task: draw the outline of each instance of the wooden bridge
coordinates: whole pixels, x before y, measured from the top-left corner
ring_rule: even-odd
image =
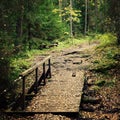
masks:
[[[20,76],[19,80],[22,80],[22,91],[19,97],[16,101],[12,108],[12,111],[36,112],[40,113],[40,112],[44,113],[51,112],[79,112],[79,109],[81,100],[82,92],[84,81],[84,75],[83,71],[79,70],[78,63],[79,65],[81,61],[79,57],[74,58],[74,62],[72,57],[68,54],[66,59],[66,55],[59,56],[56,60],[54,56],[50,56],[46,57],[32,67],[20,74]],[[28,85],[29,81],[31,82],[31,78],[33,81],[32,86]],[[31,100],[27,101],[32,96],[34,96]],[[52,58],[52,63],[51,61]],[[32,76],[33,78],[30,77]]]

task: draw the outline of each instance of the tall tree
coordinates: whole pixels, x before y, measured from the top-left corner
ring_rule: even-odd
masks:
[[[97,33],[98,25],[98,13],[99,15],[98,8],[98,0],[95,0],[95,18],[96,16],[95,23],[95,30]]]
[[[88,18],[88,0],[85,0],[85,21],[84,32],[85,36],[87,32],[87,28],[88,20],[87,22]]]
[[[62,20],[62,0],[59,0],[59,14],[61,18],[61,22]]]
[[[120,44],[120,1],[118,0],[110,0],[109,3],[110,7],[109,8],[109,13],[112,20],[112,25],[113,23],[115,27],[115,31],[117,35],[118,44]]]
[[[73,8],[72,1],[73,0],[70,0],[70,37],[73,37],[73,22],[72,13],[72,8],[73,10],[72,6]]]
[[[15,46],[17,46],[21,43],[18,43],[22,40],[23,32],[23,23],[24,9],[24,0],[19,1],[17,2],[18,10],[16,11],[20,14],[17,14],[16,23],[16,33]],[[19,41],[19,39],[20,39],[20,40]]]

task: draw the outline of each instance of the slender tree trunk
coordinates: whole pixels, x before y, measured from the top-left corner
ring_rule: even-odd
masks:
[[[72,12],[72,0],[70,0],[70,11],[71,9],[70,14],[70,37],[73,37],[73,26],[72,15],[71,10]]]
[[[23,35],[23,20],[24,6],[24,1],[21,1],[20,3],[19,14],[20,12],[18,19],[17,17],[16,26],[16,37],[17,37],[15,42],[15,46],[18,46],[19,45],[21,41],[18,39],[21,39]]]
[[[32,25],[30,20],[29,19],[28,17],[27,19],[27,41],[29,45],[29,49],[31,50],[32,46],[32,40],[31,42],[32,36],[31,29]],[[30,0],[27,0],[27,12],[30,13],[31,9],[31,7],[32,5]]]
[[[90,1],[88,0],[87,5],[88,6],[87,9],[87,30],[89,33],[90,23],[90,14],[89,16],[90,10]]]
[[[62,0],[59,0],[59,12],[60,10],[59,14],[61,18],[61,22],[62,20]]]
[[[87,0],[85,0],[85,21],[84,32],[85,36],[87,32],[87,24],[88,12],[87,14],[88,10],[88,7]]]
[[[95,23],[95,30],[97,33],[97,28],[98,30],[97,26],[98,27],[97,23],[98,25],[97,19],[98,21],[98,2],[99,1],[95,0],[95,18],[96,16]]]
[[[21,38],[23,33],[23,28],[22,30],[23,22],[23,16],[21,16],[17,19],[16,28],[17,38]]]
[[[66,7],[67,5],[67,0],[63,0],[62,4],[63,2],[63,7]]]
[[[32,37],[31,30],[31,23],[28,23],[28,35],[29,47],[30,51],[32,47],[32,42],[31,41]]]

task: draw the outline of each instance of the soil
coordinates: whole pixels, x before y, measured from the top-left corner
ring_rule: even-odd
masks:
[[[96,43],[90,44],[90,45],[87,43],[84,44],[72,47],[59,51],[53,51],[48,54],[51,54],[52,56],[55,64],[55,61],[60,61],[60,59],[58,59],[61,55],[68,56],[66,55],[71,55],[71,58],[75,59],[73,58],[81,57],[81,61],[74,61],[73,65],[77,65],[81,64],[80,70],[84,71],[85,75],[85,85],[83,91],[82,102],[81,102],[79,115],[72,115],[71,113],[65,114],[67,115],[61,114],[50,114],[52,113],[44,114],[38,114],[22,116],[18,115],[14,115],[10,116],[2,115],[1,116],[0,120],[120,120],[120,101],[119,103],[120,97],[120,88],[119,90],[120,82],[120,76],[119,67],[117,70],[115,69],[111,71],[110,70],[111,76],[111,78],[107,76],[103,76],[90,70],[93,65],[92,62],[94,60],[95,52],[95,48],[97,45]],[[111,84],[112,83],[107,81],[111,81],[111,79],[117,79],[114,83],[114,85],[111,85]],[[35,63],[42,58],[37,56],[34,62]],[[104,80],[104,82],[99,84],[96,84],[99,78],[100,81]],[[69,59],[60,58],[63,59],[65,60],[63,61],[69,61]],[[57,69],[60,71],[63,69]],[[109,83],[109,84],[105,84],[105,83]],[[86,99],[87,97],[87,101]]]

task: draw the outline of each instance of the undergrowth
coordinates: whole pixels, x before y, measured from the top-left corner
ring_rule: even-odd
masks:
[[[117,61],[116,57],[119,53],[120,48],[119,47],[117,44],[117,40],[115,36],[109,33],[110,34],[105,34],[101,36],[98,37],[100,42],[100,45],[97,47],[95,51],[96,51],[95,53],[97,56],[95,60],[93,62],[96,66],[98,70],[99,67],[111,69],[115,65],[118,63],[118,59]]]
[[[113,71],[119,71],[120,65],[120,55],[119,50],[120,52],[120,48],[117,44],[117,38],[113,35],[109,33],[107,33],[105,34],[96,36],[96,38],[100,41],[100,45],[95,49],[94,58],[93,62],[92,60],[93,65],[91,69],[91,71],[93,71],[97,74],[99,75],[97,76],[103,76],[99,78],[96,83],[99,87],[105,86],[108,87],[114,86],[118,78],[117,79],[118,74],[116,74],[117,72],[116,73]],[[104,80],[102,79],[100,78],[104,78]]]

